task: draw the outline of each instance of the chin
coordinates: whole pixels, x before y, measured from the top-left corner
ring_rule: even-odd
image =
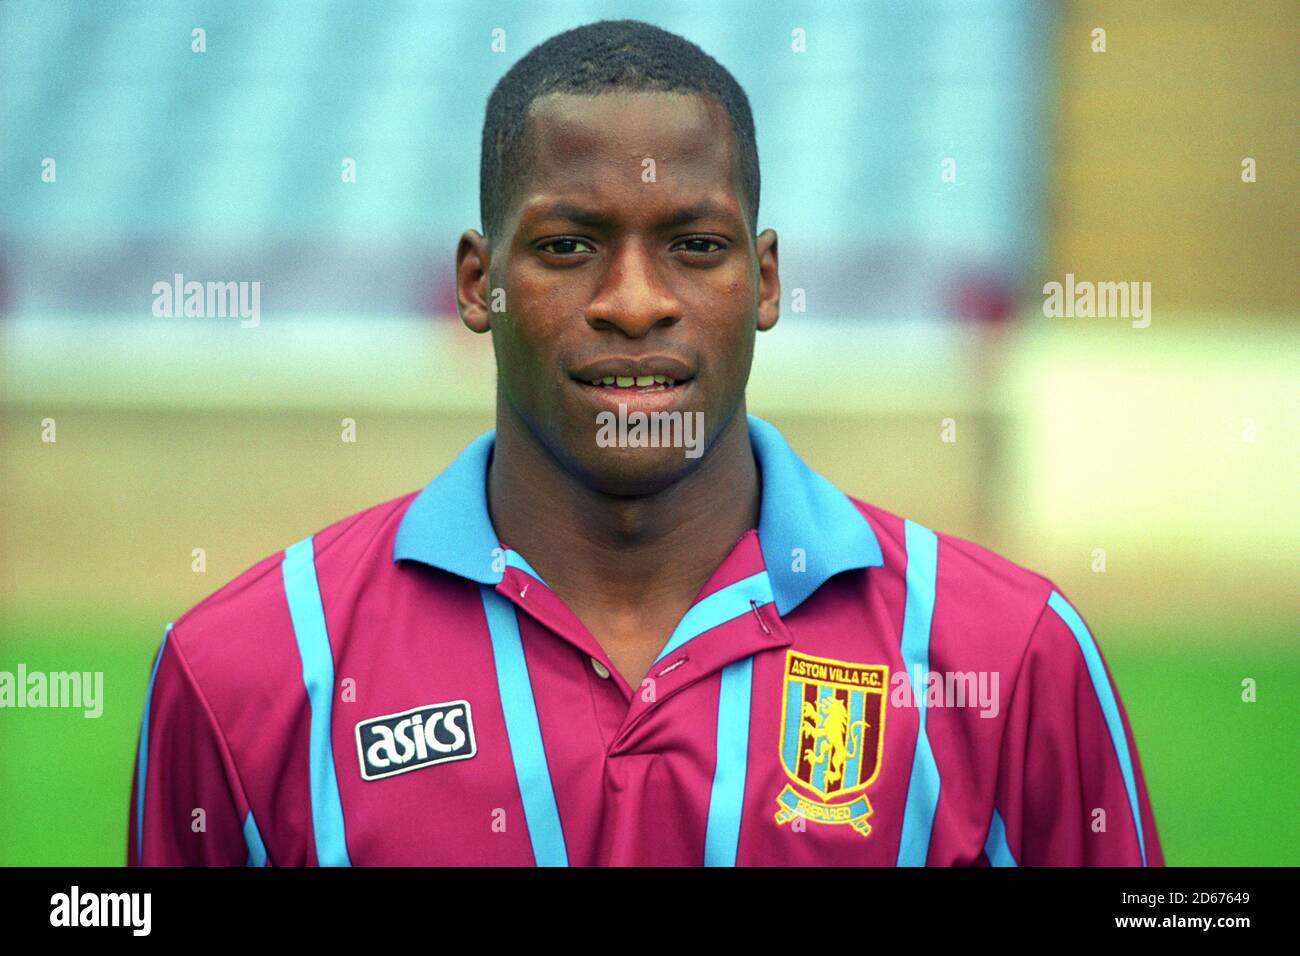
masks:
[[[586,486],[602,494],[623,497],[652,495],[670,488],[691,473],[702,461],[703,457],[686,457],[684,448],[589,448],[574,459],[575,473]]]

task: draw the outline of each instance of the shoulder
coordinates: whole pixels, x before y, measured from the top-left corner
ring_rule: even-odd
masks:
[[[1046,618],[1058,618],[1069,606],[1052,579],[972,541],[932,529],[850,496],[850,500],[873,528],[885,562],[880,574],[900,598],[911,592],[913,602],[922,598],[932,603],[932,643],[951,647],[955,645],[1001,658],[1008,664],[1020,658]]]
[[[998,674],[1001,690],[1012,699],[1044,701],[1042,713],[1059,713],[1081,688],[1091,686],[1107,713],[1113,711],[1114,688],[1100,647],[1083,616],[1051,579],[972,541],[934,531],[865,502],[850,498],[875,531],[884,559],[883,567],[870,569],[880,573],[876,587],[893,611],[902,640],[908,616],[925,607],[929,624],[920,643],[933,671]]]
[[[166,640],[185,660],[200,687],[237,687],[266,674],[282,680],[285,669],[299,669],[292,622],[285,586],[285,556],[289,549],[309,547],[327,618],[348,600],[343,583],[361,591],[379,586],[384,573],[392,568],[393,539],[398,524],[418,490],[373,506],[332,523],[262,559],[182,614],[174,623]]]
[[[910,550],[923,551],[928,547],[934,554],[935,573],[946,588],[954,588],[958,594],[973,591],[984,595],[986,600],[1004,609],[1025,605],[1041,610],[1056,587],[1051,579],[975,542],[924,526],[874,505],[849,496],[850,500],[873,528],[881,547],[887,569],[905,575]]]

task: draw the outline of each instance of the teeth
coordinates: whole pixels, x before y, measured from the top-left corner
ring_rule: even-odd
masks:
[[[607,376],[589,380],[592,386],[613,386],[622,388],[641,387],[647,387],[655,385],[661,385],[672,388],[677,382],[669,376],[657,375],[623,376]]]

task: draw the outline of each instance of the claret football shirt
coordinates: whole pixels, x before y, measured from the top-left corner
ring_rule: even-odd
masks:
[[[127,843],[130,864],[306,865],[1158,865],[1163,860],[1130,726],[1097,645],[1080,615],[1047,580],[970,543],[942,535],[847,496],[804,464],[772,425],[751,416],[748,430],[761,477],[760,521],[723,558],[639,685],[628,685],[582,622],[490,524],[485,484],[495,433],[479,436],[425,489],[351,516],[260,562],[169,625],[153,665],[140,733]]]

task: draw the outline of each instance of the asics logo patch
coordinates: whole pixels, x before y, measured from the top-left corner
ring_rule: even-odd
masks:
[[[371,718],[358,723],[355,729],[362,778],[367,781],[380,779],[445,762],[471,758],[477,753],[469,701],[459,700],[420,706],[400,713]]]

